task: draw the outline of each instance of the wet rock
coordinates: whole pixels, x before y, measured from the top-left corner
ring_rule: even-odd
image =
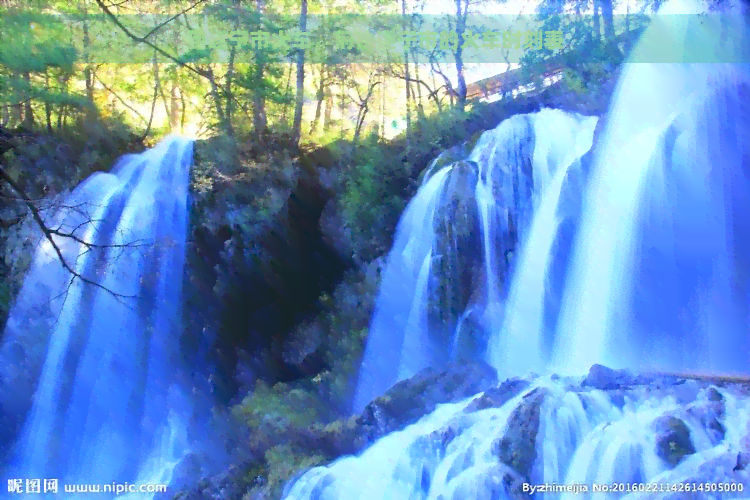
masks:
[[[500,407],[508,401],[519,394],[529,386],[529,382],[523,379],[517,378],[513,378],[505,381],[498,387],[492,388],[486,391],[479,397],[470,403],[464,410],[465,413],[470,413],[492,407],[496,408]]]
[[[634,383],[634,378],[632,374],[625,370],[615,370],[595,363],[591,368],[587,376],[581,384],[584,387],[590,387],[602,390],[612,390],[620,388],[624,386],[628,386]]]
[[[706,398],[708,401],[717,402],[723,402],[725,399],[723,395],[715,388],[711,387],[707,389],[706,394]]]
[[[461,160],[452,166],[439,202],[436,208],[435,221],[435,253],[441,257],[435,260],[433,271],[436,280],[431,289],[428,300],[428,329],[434,335],[440,337],[440,342],[446,345],[452,345],[461,313],[467,309],[472,294],[476,289],[477,275],[482,265],[481,243],[477,229],[480,225],[479,215],[475,198],[475,191],[478,175],[477,163]],[[466,343],[468,338],[465,331],[459,335],[453,351],[454,356],[470,358],[472,353],[482,349]],[[462,321],[464,327],[470,326]]]
[[[489,389],[496,384],[496,375],[493,369],[483,363],[467,361],[463,363],[454,363],[441,371],[431,368],[425,369],[412,378],[400,382],[391,388],[387,393],[368,404],[357,422],[369,442],[388,433],[405,427],[434,410],[437,405],[457,401]]]
[[[245,464],[237,466],[232,466],[227,471],[215,476],[202,479],[196,486],[189,490],[183,491],[173,498],[175,500],[241,500],[245,494],[253,485],[254,478],[252,478],[252,474],[248,474],[248,470],[253,470],[253,464]]]
[[[722,422],[726,412],[724,398],[719,391],[711,386],[704,394],[702,399],[688,409],[687,414],[699,421],[701,426],[706,429],[711,439],[713,445],[716,445],[724,439],[726,432],[725,426]]]
[[[623,390],[615,390],[609,392],[609,399],[611,403],[620,409],[624,408],[625,402],[625,395]]]
[[[484,495],[478,495],[477,498],[508,498],[512,500],[531,500],[531,495],[527,492],[523,492],[523,484],[527,480],[515,471],[502,464],[497,464],[482,475],[476,487]]]
[[[172,474],[172,478],[167,492],[156,493],[153,500],[171,500],[173,496],[169,491],[180,490],[188,487],[193,484],[196,478],[200,478],[203,473],[201,463],[206,459],[198,454],[191,452],[184,457],[175,467]]]
[[[351,232],[347,230],[335,199],[331,199],[325,204],[318,222],[319,227],[323,241],[336,251],[343,259],[351,259],[354,252]]]
[[[656,434],[656,454],[672,466],[677,465],[685,456],[693,454],[696,452],[695,448],[691,439],[690,431],[684,421],[678,418],[671,416],[657,418],[654,423],[654,427]]]
[[[440,429],[430,434],[430,441],[438,442],[443,449],[461,433],[462,427],[459,421],[452,421],[447,425]]]
[[[525,478],[530,476],[532,466],[536,458],[536,439],[539,428],[541,406],[548,393],[546,389],[539,388],[530,392],[513,412],[510,417],[505,435],[493,444],[493,450],[499,460],[511,467]]]
[[[733,471],[745,470],[750,463],[750,453],[744,452],[739,452],[737,455],[737,461]]]

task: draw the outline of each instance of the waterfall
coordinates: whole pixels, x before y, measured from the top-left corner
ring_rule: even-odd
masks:
[[[535,193],[540,201],[535,208],[535,215],[528,235],[521,250],[517,271],[512,280],[506,304],[506,312],[501,329],[494,330],[490,342],[489,362],[503,375],[523,374],[529,371],[544,371],[550,349],[544,345],[543,321],[548,270],[554,254],[554,244],[560,222],[558,210],[564,182],[571,168],[580,168],[580,159],[592,146],[596,118],[589,118],[584,123],[583,132],[575,134],[573,129],[565,128],[565,122],[551,121],[546,125],[557,134],[569,134],[565,142],[573,147],[557,168],[548,186],[544,186],[544,180],[549,175],[546,170],[535,178],[538,189]],[[546,166],[544,155],[550,149],[537,147],[535,151],[534,168]],[[566,155],[565,150],[554,157]]]
[[[592,178],[583,199],[582,217],[567,278],[556,337],[554,368],[557,372],[580,373],[593,363],[637,369],[723,373],[747,373],[750,362],[750,340],[748,336],[750,292],[750,224],[746,214],[750,213],[750,108],[750,65],[725,62],[709,64],[641,63],[626,65],[617,87],[608,125],[595,152]],[[703,40],[705,50],[718,52],[733,46],[738,50],[734,60],[740,61],[750,45],[745,19],[739,13],[703,16],[701,25],[690,27],[690,16],[657,17],[632,54],[632,61],[646,60],[648,51],[664,39],[664,33],[672,30],[674,40]]]
[[[400,380],[408,378],[427,366],[440,365],[452,357],[482,357],[488,348],[493,351],[502,323],[505,288],[510,272],[508,257],[526,237],[535,208],[542,203],[548,191],[554,199],[559,195],[567,171],[580,166],[579,158],[590,149],[596,119],[544,108],[535,114],[514,116],[481,136],[468,154],[461,147],[448,150],[429,166],[417,195],[407,207],[398,227],[394,245],[389,255],[362,364],[354,407],[359,409]],[[556,201],[547,201],[550,222],[554,217]],[[546,245],[544,260],[552,250],[551,240]]]
[[[57,478],[63,483],[107,484],[149,478],[155,483],[168,483],[170,470],[184,448],[185,424],[182,420],[189,410],[174,375],[178,367],[182,280],[187,232],[187,195],[193,142],[172,136],[146,152],[121,158],[110,173],[96,173],[84,181],[63,200],[61,208],[45,222],[52,227],[76,237],[53,236],[55,245],[42,238],[5,330],[3,354],[7,356],[7,347],[21,340],[33,346],[29,335],[37,336],[35,349],[46,353],[36,391],[8,470],[23,478]],[[81,278],[75,278],[61,263],[61,257]]]
[[[673,16],[680,3],[665,4],[634,49],[621,75],[603,130],[585,161],[582,156],[592,146],[594,120],[550,111],[510,118],[482,136],[469,155],[450,164],[431,167],[399,228],[379,297],[361,375],[356,409],[404,375],[386,365],[407,352],[402,348],[410,334],[431,343],[419,364],[442,362],[434,354],[444,342],[454,354],[465,337],[484,331],[487,345],[475,344],[474,356],[485,356],[504,377],[539,370],[462,402],[444,405],[411,426],[375,441],[361,454],[311,469],[286,486],[284,500],[391,498],[395,500],[479,500],[524,498],[567,499],[746,498],[750,479],[737,451],[747,452],[750,409],[746,387],[723,383],[719,389],[708,383],[656,375],[617,373],[624,379],[598,386],[596,369],[585,379],[577,375],[597,363],[638,370],[747,374],[750,360],[750,148],[750,67],[748,63],[747,7],[731,4],[741,12],[712,12],[697,18]],[[424,286],[424,272],[432,294],[440,295],[444,260],[462,264],[470,289],[455,302],[431,304],[423,293],[398,295],[392,277]],[[391,313],[391,303],[407,309],[430,307],[422,316],[428,332],[408,330]],[[466,190],[453,191],[448,179],[459,176],[472,186],[473,215],[440,207],[465,203]],[[436,233],[447,215],[456,227],[469,226],[468,246]],[[659,489],[673,484],[708,488],[723,481],[736,487],[681,492]],[[675,62],[653,62],[654,52],[671,43],[677,50]],[[433,256],[425,271],[424,260],[410,261],[404,251],[413,237],[423,259]],[[594,485],[620,483],[625,489],[607,493],[594,490]],[[690,49],[716,60],[707,64],[690,62]],[[469,258],[444,251],[472,247]],[[514,249],[520,256],[512,263],[503,258]],[[418,206],[434,207],[414,220]],[[382,342],[388,342],[391,356],[382,357]],[[649,484],[658,486],[650,493],[638,489]],[[535,484],[552,487],[546,491],[532,490]],[[395,318],[382,331],[382,318]],[[526,389],[513,392],[522,381]]]

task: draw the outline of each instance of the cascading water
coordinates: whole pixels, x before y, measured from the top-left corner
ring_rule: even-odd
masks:
[[[82,183],[64,201],[63,208],[46,222],[59,231],[75,237],[53,236],[55,246],[43,238],[6,326],[5,347],[26,336],[46,331],[48,336],[39,335],[39,349],[47,349],[43,367],[31,408],[8,469],[20,478],[56,478],[62,483],[104,484],[140,480],[168,484],[170,469],[183,451],[185,435],[183,419],[190,409],[173,375],[178,367],[181,304],[180,297],[187,231],[187,195],[193,142],[172,136],[145,153],[123,157],[110,173],[96,173]],[[72,279],[74,270],[81,278]]]
[[[564,141],[558,141],[536,146],[534,154],[534,182],[537,187],[534,193],[534,218],[526,238],[522,244],[521,257],[511,284],[506,304],[502,327],[493,329],[489,344],[488,361],[499,371],[499,375],[523,374],[529,371],[543,371],[549,354],[549,347],[544,345],[543,323],[547,274],[555,250],[553,246],[559,223],[558,209],[564,182],[571,169],[581,169],[581,158],[591,148],[597,119],[592,117],[583,121],[580,132],[566,127],[567,122],[553,115],[544,125],[564,137]],[[549,158],[562,158],[558,165],[550,165]],[[566,144],[568,149],[559,151],[561,143]]]
[[[390,253],[380,291],[364,357],[354,407],[359,409],[400,380],[410,377],[427,366],[443,363],[452,356],[481,356],[497,330],[501,327],[503,286],[509,272],[506,256],[514,250],[519,237],[523,238],[535,207],[540,204],[550,182],[557,183],[552,188],[558,191],[567,171],[580,165],[578,159],[590,148],[596,120],[545,108],[536,114],[515,116],[503,122],[496,128],[483,134],[466,157],[442,167],[436,162],[429,168],[418,193],[408,206],[398,228],[394,247]],[[451,149],[446,156],[455,160],[459,153]],[[470,345],[461,350],[461,343]]]
[[[482,396],[440,407],[433,413],[401,431],[385,436],[357,457],[346,457],[327,467],[313,468],[286,488],[284,500],[367,500],[371,499],[448,500],[488,500],[532,498],[531,486],[548,485],[549,490],[537,491],[535,497],[558,500],[620,498],[631,488],[630,498],[659,498],[631,489],[648,484],[666,494],[670,484],[721,483],[721,469],[733,467],[742,435],[737,431],[747,427],[750,407],[742,390],[718,390],[691,381],[662,390],[640,385],[614,394],[578,385],[579,380],[536,379],[521,391],[511,389],[515,384],[502,385],[498,390],[510,392],[507,402],[497,407],[478,406]],[[660,429],[666,425],[685,426],[694,452],[675,467],[660,456]],[[745,483],[728,486],[726,495],[699,496],[689,498],[744,498],[740,491],[750,488],[750,480]],[[621,483],[624,490],[606,493],[594,491],[594,484],[615,487]],[[714,464],[716,476],[703,476],[700,466],[707,462]],[[716,425],[707,428],[705,421],[715,417]]]
[[[628,64],[620,80],[608,127],[595,154],[593,176],[584,198],[583,215],[568,276],[556,338],[554,369],[560,372],[580,372],[593,362],[610,366],[673,371],[695,370],[716,373],[747,373],[750,365],[749,312],[750,222],[750,159],[750,68],[747,63],[681,64],[639,64]],[[705,15],[700,26],[688,29],[691,16],[668,16],[664,21],[658,16],[631,56],[634,60],[645,59],[670,30],[678,43],[700,41],[709,53],[715,52],[719,61],[746,61],[750,38],[743,13]]]
[[[592,144],[593,121],[575,119],[577,133],[558,141],[568,148],[550,148],[552,161],[542,162],[543,138],[561,134],[561,129],[542,130],[543,114],[512,118],[484,135],[467,159],[441,168],[433,164],[400,225],[388,263],[366,351],[355,408],[359,409],[405,374],[383,366],[405,354],[406,336],[429,340],[432,352],[441,345],[440,330],[409,331],[391,309],[396,304],[408,311],[429,306],[424,276],[450,255],[442,249],[459,247],[451,237],[441,247],[433,217],[454,193],[447,188],[450,177],[462,176],[472,185],[476,210],[467,219],[481,236],[470,240],[479,253],[462,272],[482,279],[469,281],[473,291],[451,318],[460,329],[447,336],[450,351],[455,352],[468,324],[491,326],[487,357],[501,375],[532,370],[567,372],[567,377],[527,375],[464,402],[442,406],[410,427],[376,441],[358,457],[348,457],[311,470],[286,486],[285,500],[349,500],[379,498],[399,500],[487,500],[520,498],[747,499],[750,491],[750,407],[746,384],[712,383],[664,375],[634,375],[592,369],[587,379],[572,376],[599,362],[642,370],[749,372],[750,280],[750,67],[747,62],[747,11],[707,14],[694,24],[688,16],[659,17],[675,7],[667,4],[637,46],[623,72],[604,130],[583,170],[581,156]],[[650,64],[653,48],[671,40],[675,44],[713,54],[723,64]],[[505,304],[486,317],[495,290],[502,296],[506,273],[513,271]],[[511,270],[502,260],[514,232],[522,254]],[[594,484],[622,487],[610,492],[594,491]],[[487,188],[491,172],[499,172],[500,181]],[[418,256],[403,251],[411,245],[422,245]],[[510,134],[527,123],[534,133]],[[418,364],[441,362],[429,353]],[[525,145],[534,154],[512,156]],[[532,175],[518,175],[526,161]],[[400,291],[393,281],[410,284]],[[411,293],[418,282],[422,294]]]

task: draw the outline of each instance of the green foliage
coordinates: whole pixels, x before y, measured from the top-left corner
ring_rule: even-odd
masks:
[[[355,169],[352,176],[347,182],[346,189],[341,202],[345,227],[350,231],[355,242],[355,254],[365,259],[371,258],[387,251],[389,240],[397,219],[404,207],[404,203],[401,197],[393,177],[398,176],[399,172],[388,171],[384,172],[376,167],[373,161]],[[368,248],[373,243],[375,247]]]
[[[322,455],[305,453],[295,449],[293,445],[279,445],[267,451],[265,457],[268,469],[267,478],[267,488],[270,492],[272,498],[279,498],[285,484],[293,475],[299,471],[311,468],[326,462],[326,457]]]
[[[259,380],[253,392],[243,400],[241,404],[232,409],[234,414],[252,428],[262,427],[276,433],[282,434],[291,428],[302,428],[307,426],[312,422],[320,420],[324,413],[324,407],[318,398],[301,388],[293,388],[281,382],[271,387]]]
[[[6,317],[9,312],[12,297],[11,296],[11,284],[4,281],[0,281],[0,323],[4,323]]]
[[[335,289],[332,296],[325,294],[320,298],[321,304],[326,310],[315,319],[314,326],[323,332],[322,346],[320,350],[323,354],[327,370],[316,377],[317,390],[336,408],[346,408],[351,398],[358,369],[367,339],[369,322],[374,309],[379,279],[377,263],[368,265],[366,270],[347,273],[342,281]],[[298,334],[307,335],[304,327]]]

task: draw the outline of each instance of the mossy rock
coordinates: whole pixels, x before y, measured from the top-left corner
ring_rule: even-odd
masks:
[[[433,368],[427,368],[411,378],[400,382],[391,388],[387,393],[368,404],[357,422],[368,441],[372,441],[388,433],[401,429],[434,410],[437,405],[454,402],[487,390],[496,384],[496,375],[493,369],[480,362],[468,361],[461,363],[454,363],[439,371]]]
[[[493,444],[494,451],[499,460],[511,467],[525,478],[529,478],[536,456],[536,441],[540,423],[541,406],[548,394],[548,390],[538,387],[525,396],[519,406],[514,410],[509,419],[505,435],[497,440]]]
[[[499,408],[508,401],[519,394],[528,387],[530,383],[526,380],[518,378],[505,380],[499,387],[492,388],[486,391],[479,397],[470,403],[464,410],[465,413],[470,413],[489,408]]]
[[[656,433],[656,453],[670,465],[675,466],[686,456],[694,454],[696,450],[692,441],[690,431],[683,420],[673,416],[665,416],[656,419],[653,425]]]

